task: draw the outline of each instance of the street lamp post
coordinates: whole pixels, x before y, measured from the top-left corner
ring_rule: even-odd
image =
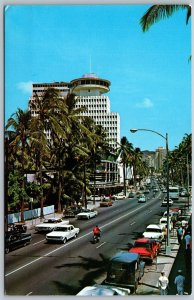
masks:
[[[170,233],[169,226],[170,228],[169,219],[169,168],[168,151],[168,134],[167,132],[165,136],[158,132],[153,130],[147,129],[130,129],[130,132],[135,133],[138,131],[146,131],[154,133],[162,137],[166,142],[166,170],[167,176],[166,180],[167,198],[167,236],[166,253],[168,255],[170,255],[171,251],[170,242]]]

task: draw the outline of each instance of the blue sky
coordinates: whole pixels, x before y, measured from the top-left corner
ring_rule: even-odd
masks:
[[[5,8],[5,122],[18,108],[27,109],[29,97],[32,92],[32,83],[63,81],[67,82],[80,77],[90,71],[111,82],[109,96],[111,103],[111,111],[120,113],[121,120],[121,137],[125,135],[132,144],[142,150],[154,150],[160,146],[165,147],[165,140],[155,134],[148,132],[138,132],[134,134],[129,132],[129,128],[144,128],[154,130],[164,135],[168,132],[169,138],[169,147],[172,151],[181,141],[185,133],[191,133],[191,63],[187,63],[191,52],[191,20],[187,26],[185,25],[186,11],[176,12],[171,18],[163,20],[152,26],[148,32],[143,33],[139,24],[140,18],[150,6],[146,5],[129,5],[13,5]]]

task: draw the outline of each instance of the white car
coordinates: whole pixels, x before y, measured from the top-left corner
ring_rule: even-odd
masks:
[[[112,199],[117,200],[127,199],[125,198],[127,197],[123,194],[116,194],[112,196]]]
[[[175,211],[169,210],[169,215],[171,218],[175,218],[175,219],[181,214],[181,210]],[[167,217],[167,212],[166,210],[163,214],[163,217]]]
[[[160,242],[164,239],[164,235],[162,229],[160,225],[152,224],[151,224],[147,226],[145,232],[143,233],[143,237],[145,238],[154,239]]]
[[[167,198],[163,199],[161,206],[167,206],[167,199],[165,199]],[[173,200],[169,198],[169,206],[172,206],[173,204]]]
[[[91,209],[84,209],[83,211],[76,215],[77,219],[90,219],[97,216],[98,214],[99,213],[95,210]]]
[[[167,217],[162,217],[159,222],[159,224],[162,229],[167,228]],[[169,218],[169,230],[171,231],[173,227],[173,224],[170,217]]]
[[[146,201],[146,197],[144,195],[140,195],[138,198],[138,203],[145,203]]]
[[[60,218],[51,218],[49,219],[45,219],[44,222],[39,224],[35,226],[35,231],[40,232],[49,232],[53,230],[54,228],[60,224],[69,224],[69,220],[64,220]]]
[[[120,287],[104,285],[96,284],[92,286],[87,286],[80,291],[76,296],[115,296],[113,295],[120,296],[125,296],[130,294],[130,290],[129,289]]]
[[[68,224],[66,225],[59,225],[55,227],[53,231],[47,234],[46,237],[47,242],[59,242],[66,243],[69,239],[74,238],[76,238],[80,231],[80,229],[78,228],[76,228],[72,225]]]

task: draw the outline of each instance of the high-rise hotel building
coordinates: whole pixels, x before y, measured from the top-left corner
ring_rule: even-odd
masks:
[[[73,93],[77,96],[77,102],[76,107],[85,107],[86,111],[81,114],[84,116],[89,116],[94,120],[97,125],[100,125],[106,130],[108,142],[112,149],[116,150],[118,147],[118,143],[120,143],[120,118],[119,114],[110,111],[110,101],[108,96],[103,94],[109,93],[109,88],[111,83],[108,80],[99,78],[93,73],[85,74],[82,78],[75,79],[70,82],[39,83],[34,83],[33,86],[32,96],[29,100],[29,108],[31,111],[33,117],[39,112],[32,108],[31,104],[37,94],[40,98],[45,91],[45,90],[51,87],[58,89],[64,98],[70,90]]]
[[[120,142],[120,118],[119,114],[110,111],[110,101],[108,95],[103,95],[110,91],[109,87],[111,83],[107,80],[99,78],[93,73],[89,73],[91,74],[86,74],[81,78],[76,79],[71,81],[71,88],[74,94],[76,94],[78,97],[77,107],[86,107],[87,111],[82,113],[83,116],[90,116],[94,120],[97,125],[100,125],[106,130],[108,142],[112,149],[116,150]]]

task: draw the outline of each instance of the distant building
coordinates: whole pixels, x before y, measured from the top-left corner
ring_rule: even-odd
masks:
[[[164,159],[166,158],[166,149],[162,147],[158,147],[156,150],[155,155],[155,167],[156,171],[158,171],[162,168]]]

